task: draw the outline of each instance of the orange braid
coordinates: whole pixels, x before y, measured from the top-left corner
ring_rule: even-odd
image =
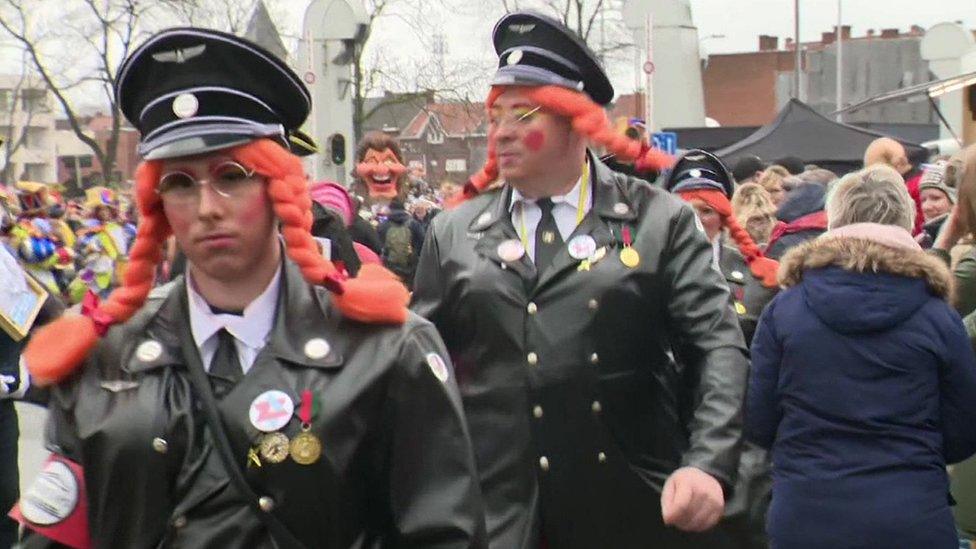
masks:
[[[43,386],[58,382],[66,377],[83,362],[108,325],[127,321],[142,306],[153,286],[155,268],[161,259],[163,244],[171,232],[155,188],[159,175],[161,163],[149,161],[140,165],[136,173],[136,201],[140,211],[141,219],[121,284],[97,309],[92,316],[64,316],[39,329],[32,337],[24,353],[34,383]]]
[[[406,320],[409,295],[406,289],[395,275],[379,264],[364,264],[355,279],[344,280],[333,264],[322,256],[310,231],[313,220],[310,195],[302,164],[298,158],[270,140],[261,139],[231,150],[232,157],[269,179],[268,190],[276,214],[282,222],[281,233],[285,241],[287,254],[299,267],[306,281],[312,284],[323,284],[333,292],[333,301],[344,315],[359,322],[401,324]]]
[[[731,237],[735,242],[750,268],[751,273],[760,280],[765,287],[772,288],[777,286],[777,273],[779,265],[775,260],[765,257],[761,250],[746,230],[742,228],[734,217],[730,201],[722,191],[708,189],[693,189],[695,190],[678,191],[678,195],[687,202],[697,198],[704,202],[718,213],[722,220],[723,224],[729,231]]]
[[[276,214],[283,223],[282,232],[288,256],[299,266],[305,279],[312,284],[324,284],[331,290],[337,307],[350,319],[369,323],[402,323],[406,320],[409,295],[406,289],[393,274],[379,265],[363,265],[356,279],[345,280],[333,265],[322,257],[310,232],[312,223],[311,200],[300,160],[270,140],[263,139],[229,150],[234,158],[269,179],[268,192]],[[121,285],[89,316],[65,316],[40,329],[33,336],[24,353],[33,380],[39,387],[62,381],[80,366],[110,325],[125,322],[141,308],[153,286],[155,268],[161,260],[163,244],[171,231],[156,190],[161,168],[160,161],[146,161],[137,169],[135,192],[141,218]]]
[[[610,123],[605,110],[582,92],[556,86],[539,86],[537,87],[518,87],[525,90],[530,100],[554,114],[571,118],[573,129],[579,134],[587,137],[595,143],[604,146],[607,150],[623,160],[635,160],[645,170],[663,170],[673,165],[673,158],[662,151],[652,148],[643,153],[641,144],[615,131]],[[498,176],[497,163],[493,133],[488,134],[488,155],[484,167],[469,180],[461,200],[470,198],[486,189]],[[486,109],[490,109],[499,96],[507,90],[508,86],[493,86],[486,101]]]

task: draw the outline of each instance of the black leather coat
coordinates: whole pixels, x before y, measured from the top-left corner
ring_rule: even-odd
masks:
[[[699,547],[701,539],[662,526],[659,495],[666,478],[680,466],[695,466],[713,475],[727,488],[733,485],[739,455],[744,389],[748,367],[743,340],[724,280],[712,266],[712,252],[692,209],[678,199],[640,180],[613,172],[592,157],[594,205],[574,234],[590,234],[606,254],[586,271],[564,248],[540,276],[528,257],[506,262],[499,257],[499,243],[518,238],[509,215],[510,188],[491,191],[435,218],[422,252],[415,283],[413,309],[436,323],[454,361],[481,478],[491,545],[500,549],[537,548],[543,537],[551,549],[578,548]],[[628,268],[619,260],[623,227],[629,227],[641,259],[637,268]]]
[[[484,520],[472,453],[453,374],[442,383],[431,364],[431,355],[447,356],[432,325],[412,314],[404,326],[367,325],[346,320],[331,305],[326,291],[306,285],[296,266],[286,259],[276,316],[269,339],[250,370],[218,404],[233,449],[253,491],[267,499],[260,505],[244,499],[230,482],[196,402],[188,368],[202,368],[189,328],[184,279],[157,290],[144,308],[130,321],[109,331],[78,376],[52,391],[48,436],[49,448],[83,465],[88,492],[91,536],[95,547],[177,547],[248,548],[282,547],[271,538],[258,513],[271,512],[308,548],[419,547],[467,548],[484,546]],[[291,460],[247,467],[247,455],[260,433],[250,424],[248,410],[255,397],[272,388],[286,392],[298,403],[302,390],[311,389],[320,405],[310,427],[323,443],[323,457],[312,465],[300,465]],[[300,429],[297,413],[282,431],[292,438]],[[330,348],[323,357],[321,341],[310,353],[309,341],[325,340]],[[155,352],[146,352],[146,341],[159,342]]]

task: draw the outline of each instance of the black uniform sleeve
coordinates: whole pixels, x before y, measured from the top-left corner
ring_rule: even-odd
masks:
[[[389,386],[388,404],[389,432],[388,485],[396,547],[457,548],[486,547],[484,518],[478,479],[472,449],[452,366],[440,337],[429,323],[425,322],[408,334],[399,351],[398,363]]]
[[[682,465],[699,468],[718,479],[728,491],[734,485],[741,444],[744,400],[748,371],[747,353],[741,330],[729,300],[729,291],[719,272],[712,267],[713,253],[702,231],[698,229],[694,211],[684,203],[672,216],[672,229],[666,254],[665,276],[669,284],[668,309],[677,353],[685,366],[688,385],[693,388],[693,411],[688,426],[690,446],[683,456]]]
[[[412,296],[411,309],[418,314],[434,323],[443,335],[447,327],[441,322],[440,313],[444,304],[444,293],[445,289],[440,277],[441,270],[440,261],[441,254],[437,234],[440,223],[432,222],[427,233],[419,258],[414,281],[414,290]]]

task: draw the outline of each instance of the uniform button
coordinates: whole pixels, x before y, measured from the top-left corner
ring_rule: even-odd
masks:
[[[537,405],[533,407],[533,416],[538,419],[541,419],[543,416],[543,409],[541,406]]]
[[[270,497],[266,496],[259,497],[258,504],[260,509],[265,512],[270,512],[274,509],[275,505],[275,501]]]
[[[595,400],[592,404],[591,408],[594,413],[598,414],[602,412],[602,406],[600,402]]]
[[[538,308],[536,304],[534,302],[530,302],[527,306],[527,310],[528,314],[533,315],[537,312]]]
[[[162,454],[166,453],[168,449],[168,444],[166,440],[159,437],[155,437],[152,442],[152,446],[155,451]]]
[[[187,520],[185,516],[180,516],[176,518],[175,518],[172,524],[174,528],[182,528],[186,526],[187,524]]]
[[[597,300],[595,299],[590,299],[588,303],[588,307],[592,310],[596,310],[597,309],[599,304]]]
[[[597,456],[598,458],[599,463],[604,463],[607,461],[607,457],[605,453],[603,452],[599,452]]]
[[[594,352],[590,356],[590,362],[595,365],[599,363],[599,358],[598,354]]]
[[[538,355],[534,352],[530,352],[527,356],[527,360],[528,364],[535,366],[538,362]]]
[[[549,461],[547,457],[543,456],[539,458],[539,465],[542,471],[548,471],[550,467]]]

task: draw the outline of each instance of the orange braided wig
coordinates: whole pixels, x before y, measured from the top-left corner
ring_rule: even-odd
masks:
[[[355,279],[346,279],[333,264],[322,257],[310,232],[312,223],[311,200],[301,161],[279,145],[268,139],[261,139],[228,150],[233,158],[267,179],[267,190],[276,215],[282,222],[281,232],[288,257],[298,265],[305,280],[311,284],[324,285],[332,292],[333,302],[345,316],[360,322],[384,324],[402,324],[406,319],[409,294],[393,273],[379,265],[364,264]],[[162,165],[161,161],[145,161],[136,171],[135,196],[141,219],[121,285],[89,316],[65,316],[40,329],[32,337],[24,353],[33,383],[43,387],[63,380],[79,367],[94,347],[109,325],[125,322],[141,308],[153,287],[155,269],[162,257],[163,244],[172,232],[164,213],[161,199],[156,190]]]
[[[634,160],[645,169],[654,169],[662,171],[673,164],[673,158],[659,149],[652,148],[641,154],[642,144],[615,131],[610,123],[605,110],[584,93],[557,86],[539,86],[535,87],[519,87],[527,92],[530,100],[550,113],[571,118],[573,128],[578,134],[588,137],[593,143],[601,145],[621,159],[627,161]],[[498,171],[493,132],[489,131],[487,159],[482,169],[471,177],[458,201],[463,201],[477,195],[491,185],[498,177]],[[507,90],[509,86],[492,86],[486,101],[486,109],[490,109],[499,96]]]
[[[746,230],[741,227],[733,214],[731,203],[725,194],[719,190],[705,189],[696,189],[676,192],[686,201],[697,199],[702,200],[718,213],[724,225],[748,264],[751,272],[766,288],[773,288],[777,286],[777,280],[778,262],[765,256]]]

